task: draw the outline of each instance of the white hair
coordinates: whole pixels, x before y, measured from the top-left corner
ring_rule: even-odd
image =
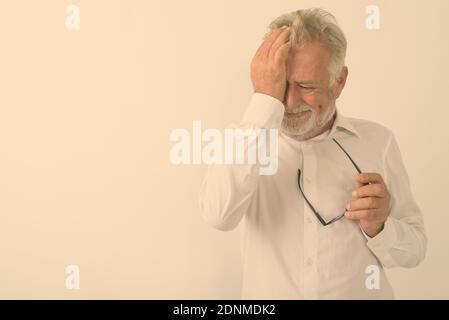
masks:
[[[270,31],[285,25],[291,27],[290,39],[289,40],[292,45],[311,41],[318,40],[325,44],[329,48],[331,55],[331,61],[328,69],[330,78],[330,87],[333,86],[341,71],[344,66],[347,44],[345,36],[343,32],[337,24],[335,17],[327,11],[319,8],[305,9],[299,10],[284,14],[275,19],[269,26]]]

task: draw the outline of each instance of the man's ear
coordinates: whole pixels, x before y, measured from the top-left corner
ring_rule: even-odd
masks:
[[[343,66],[342,70],[341,70],[340,74],[336,80],[334,86],[334,95],[335,99],[339,98],[340,95],[345,85],[348,74],[348,70],[347,66]]]

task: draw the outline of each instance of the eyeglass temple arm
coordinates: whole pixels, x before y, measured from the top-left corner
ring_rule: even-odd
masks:
[[[312,210],[314,214],[320,222],[321,223],[324,225],[327,225],[328,223],[322,219],[322,217],[318,214],[313,206],[308,200],[304,193],[303,192],[300,183],[301,171],[302,170],[298,169],[298,184],[300,191],[303,196],[304,199]]]
[[[312,210],[314,214],[320,222],[321,224],[325,226],[330,224],[334,221],[340,219],[346,213],[343,213],[339,216],[336,217],[328,222],[324,221],[321,216],[317,213],[315,209],[309,201],[303,192],[300,183],[301,170],[299,168],[298,170],[298,184],[300,191],[303,196],[303,197],[309,206]],[[346,155],[354,166],[360,175],[361,172],[362,174],[361,170],[342,146],[334,139],[336,138],[332,138],[334,141],[341,149]]]
[[[335,138],[332,138],[332,140],[334,140],[334,141],[341,149],[346,155],[352,163],[360,175],[361,172],[362,173],[360,168],[358,166],[353,160],[343,147],[336,141]]]

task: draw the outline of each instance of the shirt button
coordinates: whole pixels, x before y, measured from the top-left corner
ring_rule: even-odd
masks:
[[[312,180],[308,177],[305,177],[306,180],[309,184],[311,181]]]
[[[311,224],[312,223],[312,219],[309,217],[307,217],[306,220],[308,224]]]
[[[307,266],[311,266],[313,264],[313,260],[310,258],[308,258],[306,262]]]

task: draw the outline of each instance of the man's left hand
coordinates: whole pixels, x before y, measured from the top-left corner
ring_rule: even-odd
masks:
[[[384,224],[389,214],[390,198],[390,194],[385,184],[381,175],[377,173],[363,173],[355,175],[355,181],[356,187],[352,195],[352,200],[347,204],[345,216],[349,219],[354,220],[359,220],[361,226],[364,232],[370,237],[374,237],[383,230]]]

